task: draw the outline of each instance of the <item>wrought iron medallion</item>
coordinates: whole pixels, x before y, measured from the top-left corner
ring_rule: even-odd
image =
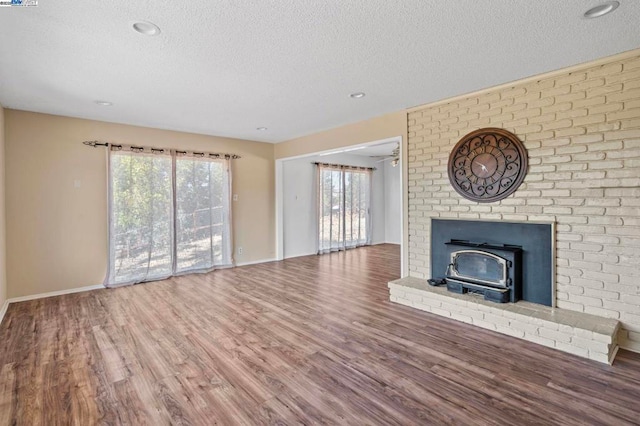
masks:
[[[485,128],[470,133],[465,136],[456,144],[449,157],[448,170],[449,179],[454,189],[463,197],[478,202],[491,202],[503,199],[515,192],[524,179],[528,165],[527,152],[522,142],[513,133],[497,128]]]

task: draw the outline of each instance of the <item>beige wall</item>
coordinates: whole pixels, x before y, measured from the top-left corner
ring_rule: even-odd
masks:
[[[320,132],[283,142],[275,145],[275,159],[297,156],[327,150],[400,136],[406,139],[406,111],[401,111]]]
[[[6,281],[6,242],[5,219],[5,131],[4,110],[1,104],[0,107],[0,311],[8,296]]]
[[[421,107],[410,112],[408,117],[409,217],[409,275],[419,278],[430,278],[430,227],[432,218],[486,219],[508,221],[553,221],[557,223],[556,294],[558,307],[617,319],[621,321],[624,329],[621,346],[640,351],[640,50],[560,72]],[[520,188],[511,196],[499,202],[480,204],[463,199],[452,189],[447,176],[447,161],[452,148],[466,133],[484,127],[500,127],[515,133],[526,145],[530,161],[529,172]]]
[[[243,247],[243,256],[235,255],[236,262],[241,263],[274,258],[274,170],[273,145],[269,144],[131,126],[6,109],[5,113],[6,127],[6,195],[8,298],[76,288],[102,283],[106,270],[107,248],[106,149],[85,147],[81,141],[94,140],[159,147],[170,147],[236,153],[243,157],[233,163],[233,192],[240,196],[233,206],[234,247]],[[74,187],[74,180],[80,180],[80,188]]]

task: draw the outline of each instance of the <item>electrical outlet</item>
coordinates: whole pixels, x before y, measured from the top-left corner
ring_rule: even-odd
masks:
[[[238,255],[242,255],[243,253],[243,249],[242,247],[238,247],[237,251],[238,253]]]

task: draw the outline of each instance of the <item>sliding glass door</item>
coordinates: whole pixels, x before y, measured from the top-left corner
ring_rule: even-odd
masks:
[[[215,265],[224,265],[230,263],[231,243],[229,232],[229,203],[230,193],[229,176],[226,161],[220,160],[215,161],[199,158],[176,158],[176,273],[212,268]]]
[[[135,154],[113,151],[110,159],[111,195],[110,211],[111,219],[109,280],[114,284],[146,281],[165,278],[172,274],[172,159],[170,155],[148,154]]]
[[[371,170],[342,166],[318,165],[318,253],[325,253],[370,244],[370,231],[371,227],[370,210]]]
[[[110,154],[109,178],[110,189],[109,216],[110,222],[109,253],[109,267],[106,286],[115,286],[162,279],[176,274],[210,270],[215,267],[231,265],[230,188],[229,160],[213,159],[202,156],[158,150],[112,150]]]

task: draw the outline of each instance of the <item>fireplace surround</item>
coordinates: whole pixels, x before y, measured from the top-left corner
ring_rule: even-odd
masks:
[[[553,223],[431,219],[431,269],[433,278],[446,279],[453,282],[454,291],[463,292],[458,281],[490,288],[484,292],[486,300],[510,302],[523,300],[548,306],[554,306],[555,299],[554,242],[554,228]],[[512,279],[504,284],[482,282],[481,278],[457,277],[448,273],[452,271],[452,253],[465,250],[473,250],[494,255],[512,264],[504,269],[509,275],[505,280]],[[466,290],[474,290],[470,284]]]
[[[431,269],[431,219],[446,219],[553,222],[555,239],[555,271],[554,314],[587,314],[596,316],[603,322],[616,319],[621,325],[619,340],[622,348],[640,352],[640,297],[638,260],[640,256],[640,120],[640,93],[634,82],[640,81],[640,53],[633,51],[611,58],[471,94],[444,100],[410,110],[408,116],[406,161],[407,187],[407,277],[425,280],[445,271]],[[503,128],[517,135],[524,143],[530,160],[527,176],[518,190],[505,199],[492,203],[478,203],[463,199],[451,186],[447,177],[447,162],[453,148],[463,135],[486,126]],[[580,347],[568,338],[556,340],[559,349]],[[428,287],[467,300],[478,298],[452,294],[442,287]],[[494,304],[494,308],[523,306],[521,301],[515,304]],[[444,311],[454,314],[451,309],[438,308]]]

